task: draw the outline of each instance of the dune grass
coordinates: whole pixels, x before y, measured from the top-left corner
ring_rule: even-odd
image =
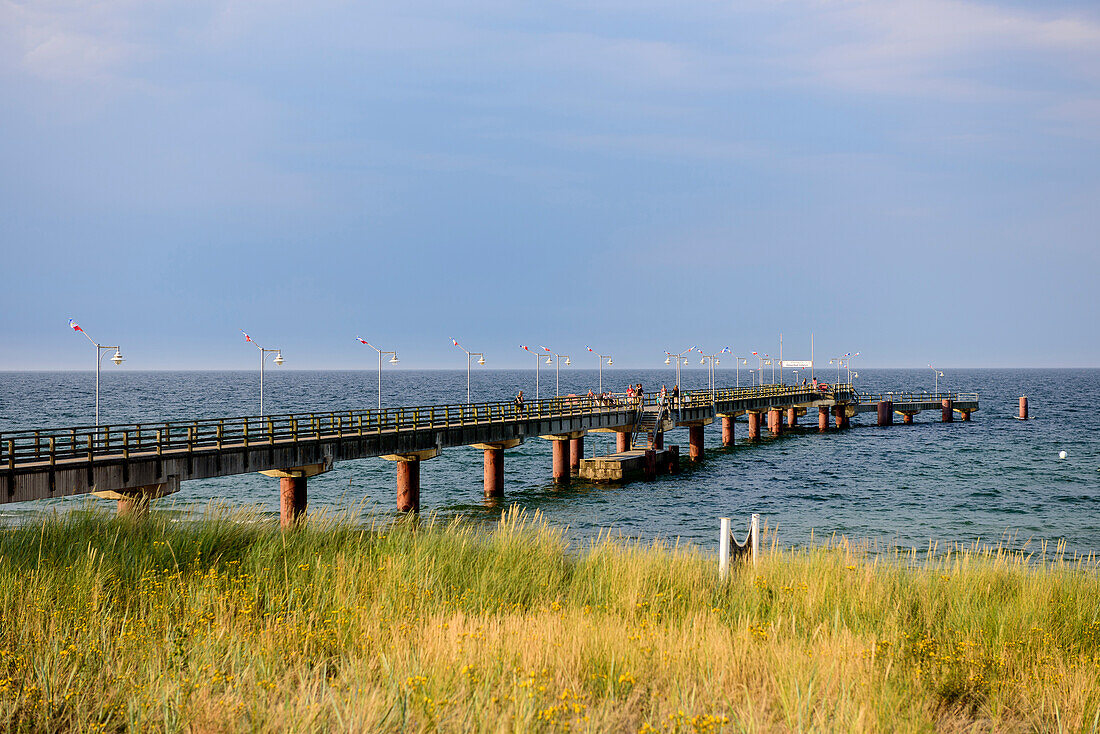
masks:
[[[200,522],[179,523],[157,513],[138,523],[86,511],[0,532],[0,725],[11,731],[637,731],[1100,731],[1100,576],[1092,562],[1027,557],[995,548],[972,548],[945,553],[873,555],[844,543],[798,549],[772,548],[756,566],[738,566],[727,581],[718,580],[713,554],[699,549],[607,539],[576,548],[538,518],[508,512],[494,529],[465,523],[405,522],[364,527],[336,518],[317,518],[288,534],[245,514],[212,512]]]

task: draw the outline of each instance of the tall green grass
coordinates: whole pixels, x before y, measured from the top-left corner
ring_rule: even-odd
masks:
[[[0,724],[10,731],[385,731],[770,731],[777,730],[956,731],[1100,731],[1100,577],[1092,561],[1035,556],[976,546],[944,553],[874,554],[840,541],[803,549],[770,548],[756,567],[741,566],[720,582],[713,555],[695,547],[643,544],[606,537],[576,548],[538,518],[511,512],[493,529],[466,523],[403,522],[363,527],[337,517],[317,518],[288,534],[245,513],[211,513],[200,522],[177,523],[158,513],[136,523],[86,511],[0,532]]]

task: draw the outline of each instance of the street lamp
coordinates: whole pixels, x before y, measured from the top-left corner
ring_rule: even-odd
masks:
[[[728,346],[718,353],[711,355],[707,355],[703,354],[702,349],[698,350],[702,356],[699,364],[705,364],[709,359],[709,374],[712,403],[715,401],[715,378],[714,371],[716,366],[720,365],[720,354],[732,353]]]
[[[559,355],[548,348],[540,345],[543,350],[549,354],[554,356],[552,360],[550,356],[547,356],[546,364],[550,364],[552,361],[555,366],[556,393],[556,397],[560,397],[560,381],[559,377],[560,361],[564,356],[566,366],[571,366],[571,360],[569,355]]]
[[[681,359],[684,365],[688,361],[685,355],[695,350],[697,348],[693,345],[686,350],[678,354],[674,354],[670,352],[666,351],[666,357],[665,364],[668,365],[675,359],[676,365],[676,384],[679,389],[681,383],[680,375]]]
[[[598,357],[599,373],[599,393],[603,395],[602,384],[602,367],[606,358],[608,366],[614,365],[610,355],[603,355],[596,352],[590,347],[586,346],[586,350],[594,354]]]
[[[478,365],[485,365],[484,353],[470,352],[463,347],[452,337],[453,345],[459,348],[467,354],[467,403],[471,403],[470,392],[470,384],[471,362],[472,356],[479,356]]]
[[[753,352],[752,355],[758,357],[758,362],[759,382],[762,387],[763,385],[763,366],[766,364],[771,365],[772,361],[769,359],[769,355],[765,353],[762,357],[758,352]],[[774,364],[773,367],[773,383],[774,381]]]
[[[95,398],[95,422],[98,427],[99,423],[99,410],[100,400],[99,396],[100,388],[100,371],[102,355],[104,351],[115,350],[115,354],[111,357],[111,361],[118,367],[124,359],[121,354],[119,346],[107,346],[101,345],[96,342],[71,318],[68,323],[72,329],[84,335],[97,349],[96,375]]]
[[[938,377],[945,375],[942,372],[933,367],[929,363],[928,367],[934,371],[935,375],[935,387],[934,394],[938,394]]]
[[[284,362],[281,353],[281,349],[274,348],[270,349],[263,348],[257,343],[245,332],[241,331],[245,338],[246,342],[252,343],[259,349],[260,353],[260,416],[264,415],[263,397],[264,395],[264,367],[267,354],[272,353],[276,354],[274,362],[277,366],[281,366]]]
[[[378,353],[378,409],[381,410],[382,406],[381,396],[382,382],[382,356],[387,354],[392,356],[388,363],[395,364],[399,362],[396,351],[384,351],[358,336],[357,335],[356,340],[363,344],[372,348]]]
[[[535,355],[536,367],[536,395],[535,397],[536,403],[539,399],[539,371],[541,364],[541,355],[530,350],[528,346],[523,345],[519,345],[521,349]]]

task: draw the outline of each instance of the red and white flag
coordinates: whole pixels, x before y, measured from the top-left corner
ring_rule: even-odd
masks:
[[[521,349],[530,352],[530,350],[527,346],[523,345],[519,345]]]
[[[73,319],[69,319],[69,324],[72,329],[79,332],[83,332],[83,330]]]
[[[360,337],[358,336],[355,338],[361,343],[365,345],[369,345],[369,342],[368,342]]]
[[[454,346],[460,346],[456,339],[452,337],[452,341]]]
[[[546,352],[548,352],[552,353],[552,350],[544,346],[540,345],[540,348]]]
[[[245,332],[242,329],[241,332],[244,335],[246,342],[250,342],[254,343],[250,336]]]

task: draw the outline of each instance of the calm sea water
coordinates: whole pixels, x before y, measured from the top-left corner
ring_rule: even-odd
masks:
[[[874,427],[874,414],[857,416],[850,431],[818,435],[814,429],[749,446],[745,422],[737,422],[737,446],[721,449],[719,424],[708,427],[706,463],[654,482],[607,486],[575,481],[564,489],[550,483],[550,443],[536,438],[506,453],[506,500],[490,506],[481,498],[482,452],[471,448],[452,449],[422,465],[422,510],[446,517],[458,515],[491,521],[511,504],[538,511],[577,538],[589,538],[605,527],[640,538],[678,537],[710,546],[716,542],[718,517],[729,515],[739,524],[757,511],[778,530],[782,543],[808,543],[811,533],[871,540],[886,546],[924,546],[930,538],[941,542],[1011,539],[1012,545],[1064,538],[1070,551],[1100,551],[1100,370],[957,370],[940,380],[940,389],[980,392],[981,408],[969,423],[940,424],[938,412],[918,415],[914,426]],[[104,371],[101,390],[101,420],[114,423],[256,414],[259,376],[253,372],[154,372]],[[94,374],[78,372],[0,372],[0,430],[92,423]],[[271,412],[369,408],[377,403],[377,374],[371,371],[290,371],[271,369],[265,379],[265,407]],[[355,506],[364,517],[392,515],[395,505],[395,467],[379,458],[337,464],[332,472],[309,480],[309,508]],[[183,483],[182,491],[157,505],[182,514],[201,512],[212,500],[254,506],[273,515],[278,513],[278,482],[255,474]],[[466,372],[392,370],[383,373],[383,404],[393,406],[465,401]],[[476,370],[473,379],[473,400],[510,399],[520,388],[534,395],[534,371]],[[864,390],[932,389],[932,371],[861,369],[857,386]],[[648,391],[675,380],[670,370],[604,370],[604,389],[622,390],[627,383],[642,382]],[[79,507],[87,498],[0,505],[0,522],[19,522],[43,513]],[[584,393],[597,387],[597,371],[570,369],[561,372],[561,393]],[[614,434],[591,434],[586,441],[586,456],[614,451]],[[684,387],[705,387],[708,376],[700,369],[684,370]],[[1018,396],[1028,394],[1033,421],[1015,421]],[[541,371],[542,396],[554,394],[554,374]],[[687,445],[686,429],[668,434],[665,443]],[[717,383],[732,386],[735,373],[720,369]],[[816,414],[803,420],[816,426]]]

